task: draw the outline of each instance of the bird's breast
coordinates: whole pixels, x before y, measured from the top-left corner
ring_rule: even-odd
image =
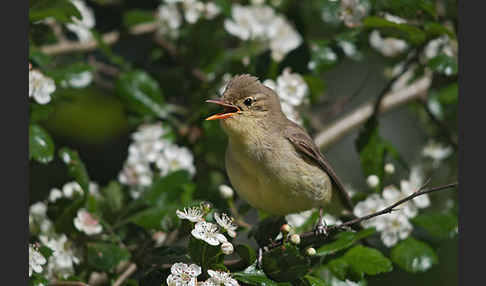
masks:
[[[317,166],[308,164],[296,153],[294,148],[288,140],[282,137],[280,140],[263,136],[257,138],[244,138],[247,140],[235,140],[230,138],[226,154],[226,169],[232,185],[241,197],[254,207],[269,213],[281,215],[300,211],[321,205],[331,199],[331,181],[325,172]]]

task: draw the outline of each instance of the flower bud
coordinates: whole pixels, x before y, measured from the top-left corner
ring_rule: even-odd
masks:
[[[378,186],[380,181],[378,176],[374,175],[371,175],[367,177],[366,181],[369,187],[374,188]]]
[[[221,245],[221,249],[224,254],[229,255],[233,253],[234,249],[233,245],[229,242],[223,242]]]
[[[290,240],[292,243],[297,245],[300,244],[300,236],[297,234],[293,234],[290,236]]]
[[[280,229],[280,230],[284,235],[290,232],[291,228],[290,225],[286,224],[283,224]]]
[[[316,255],[316,250],[312,247],[306,249],[306,253],[308,256],[312,256]]]
[[[393,174],[395,172],[395,168],[393,164],[389,163],[387,163],[384,167],[385,172],[388,174]]]
[[[234,193],[233,189],[232,188],[224,184],[219,186],[219,190],[221,197],[225,199],[229,199],[233,197]]]

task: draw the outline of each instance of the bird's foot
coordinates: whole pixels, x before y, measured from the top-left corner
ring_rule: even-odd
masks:
[[[261,247],[258,249],[257,264],[257,269],[262,269],[263,265],[262,261],[263,257],[263,253],[264,251],[268,251],[269,250],[265,247]]]
[[[315,236],[319,236],[323,235],[326,236],[329,234],[328,229],[328,227],[323,217],[323,211],[321,207],[319,210],[319,220],[315,228],[314,227],[314,232]]]

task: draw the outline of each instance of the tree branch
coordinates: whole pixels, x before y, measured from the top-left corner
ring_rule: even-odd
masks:
[[[83,282],[79,281],[53,281],[55,282],[49,283],[49,286],[89,286],[89,285]]]
[[[114,283],[113,286],[118,286],[122,285],[125,280],[129,277],[137,270],[137,266],[135,263],[131,263],[125,270],[118,278]]]
[[[314,139],[316,145],[322,148],[326,148],[336,141],[340,139],[362,124],[373,115],[374,106],[374,102],[370,102],[357,108],[353,111],[329,125],[327,128],[317,134]],[[378,112],[381,114],[402,105],[425,96],[428,89],[431,83],[431,76],[429,72],[425,76],[417,80],[403,89],[393,92],[385,94],[381,102]]]

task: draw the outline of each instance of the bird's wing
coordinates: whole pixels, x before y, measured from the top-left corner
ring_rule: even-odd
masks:
[[[288,125],[287,126],[284,131],[284,135],[294,146],[297,152],[304,154],[324,170],[328,174],[338,191],[339,196],[345,207],[352,213],[353,211],[353,204],[349,196],[339,178],[334,171],[330,164],[325,157],[319,150],[312,139],[303,128],[296,124]]]

